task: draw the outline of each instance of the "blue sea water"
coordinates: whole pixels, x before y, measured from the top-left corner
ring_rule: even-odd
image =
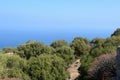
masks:
[[[58,40],[63,40],[63,39],[67,41],[68,43],[69,44],[70,44],[72,40],[76,37],[82,37],[87,38],[91,40],[94,38],[98,37],[105,38],[110,36],[110,33],[106,33],[100,32],[101,33],[95,32],[86,32],[88,31],[84,32],[80,31],[81,32],[75,32],[77,31],[71,32],[66,32],[68,31],[64,32],[61,31],[57,32],[51,32],[53,31],[49,32],[35,31],[1,31],[0,34],[1,38],[0,39],[0,49],[3,49],[5,47],[17,47],[18,45],[26,43],[28,40],[32,40],[41,42],[47,45],[50,45],[53,41]]]
[[[62,40],[63,39],[67,41],[69,44],[71,42],[75,35],[70,34],[58,33],[51,33],[41,32],[37,31],[39,32],[35,32],[25,31],[27,32],[23,31],[24,32],[20,31],[16,31],[18,32],[1,32],[0,35],[1,36],[0,43],[0,49],[1,49],[5,47],[17,47],[18,45],[26,43],[28,40],[32,40],[41,42],[47,45],[50,45],[53,41],[58,40]]]

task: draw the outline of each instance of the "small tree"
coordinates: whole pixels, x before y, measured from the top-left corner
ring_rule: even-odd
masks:
[[[27,61],[25,59],[21,58],[17,55],[12,54],[14,55],[9,55],[1,54],[0,57],[0,79],[5,78],[17,78],[21,80],[30,80],[30,78],[25,72],[27,71],[25,70],[27,66]]]
[[[106,39],[104,46],[119,46],[120,44],[120,36],[113,36],[111,37]]]
[[[81,64],[81,65],[78,70],[79,70],[80,74],[80,77],[79,75],[78,80],[80,79],[81,80],[88,80],[87,73],[88,70],[90,66],[91,62],[93,62],[94,58],[88,53],[87,53],[83,55],[82,55],[80,59],[82,60],[80,60]]]
[[[54,41],[51,45],[53,48],[62,47],[63,46],[67,46],[67,42],[64,40],[56,40],[58,41]]]
[[[32,80],[65,80],[68,76],[68,74],[66,70],[66,66],[67,66],[65,61],[61,58],[55,55],[47,54],[42,54],[39,56],[35,57],[31,57],[28,62],[28,66],[29,64],[28,69],[28,73],[30,76]]]
[[[56,48],[56,55],[57,55],[64,59],[65,61],[68,65],[74,62],[72,61],[75,61],[74,50],[73,51],[70,47],[66,46],[64,46]]]
[[[120,28],[117,28],[111,36],[111,37],[114,36],[120,36]]]
[[[98,46],[102,46],[105,40],[101,38],[97,38],[93,39],[90,43],[95,44],[93,45],[97,47]]]
[[[17,47],[18,52],[17,53],[20,57],[28,59],[31,57],[35,57],[41,55],[39,54],[47,53],[51,53],[55,52],[54,48],[47,46],[42,43],[33,41],[28,41],[26,44],[20,45]]]
[[[85,39],[87,38],[76,37],[72,42],[70,45],[73,50],[74,48],[75,54],[77,57],[78,57],[85,53],[87,53],[89,51],[89,47],[88,43],[89,45],[89,40]]]

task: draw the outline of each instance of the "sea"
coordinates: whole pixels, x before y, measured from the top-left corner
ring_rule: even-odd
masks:
[[[1,36],[0,41],[0,49],[2,49],[6,47],[11,47],[15,48],[21,44],[25,44],[27,41],[31,40],[40,42],[46,44],[44,45],[49,45],[53,42],[57,40],[66,40],[68,43],[69,45],[75,37],[81,37],[86,38],[90,40],[91,40],[97,37],[104,38],[108,37],[110,35],[108,32],[107,34],[100,32],[102,33],[96,33],[88,32],[90,33],[84,32],[75,32],[77,31],[71,32],[66,32],[68,31],[64,32],[60,31],[62,32],[56,32],[52,31],[54,32],[50,31],[52,32],[48,32],[32,31],[1,31],[0,34],[0,38]]]

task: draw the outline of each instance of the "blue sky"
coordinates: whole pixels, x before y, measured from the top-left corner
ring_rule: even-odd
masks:
[[[0,3],[0,37],[1,35],[4,39],[4,36],[7,36],[7,38],[10,33],[12,37],[18,36],[22,36],[27,37],[27,35],[32,36],[36,36],[36,34],[44,34],[47,38],[47,36],[51,36],[55,37],[55,36],[59,37],[65,35],[67,35],[66,36],[62,38],[66,38],[68,36],[72,35],[72,37],[81,36],[89,38],[98,37],[109,37],[112,32],[117,28],[120,27],[120,0],[1,0]],[[35,38],[31,38],[29,39],[33,39]],[[21,37],[19,38],[24,38],[22,37]]]
[[[101,30],[111,28],[109,29],[114,29],[120,25],[120,9],[120,1],[118,0],[77,0],[54,0],[43,0],[45,1],[39,0],[3,0],[1,1],[0,2],[0,15],[1,19],[0,20],[1,24],[0,25],[3,29],[20,30],[43,30],[55,29],[56,30],[66,30],[68,29],[69,31],[74,30],[95,30],[99,29]]]

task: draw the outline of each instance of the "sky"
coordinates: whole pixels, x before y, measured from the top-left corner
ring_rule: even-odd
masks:
[[[18,43],[26,40],[31,39],[37,40],[38,39],[44,42],[46,40],[47,42],[50,38],[51,41],[48,42],[50,42],[53,40],[60,39],[64,39],[69,40],[67,39],[72,39],[77,36],[85,37],[91,39],[92,39],[96,37],[100,37],[105,38],[110,36],[116,29],[120,27],[120,0],[1,0],[0,3],[0,37],[1,35],[0,43],[4,43],[2,42],[7,41],[9,43],[14,41]]]

